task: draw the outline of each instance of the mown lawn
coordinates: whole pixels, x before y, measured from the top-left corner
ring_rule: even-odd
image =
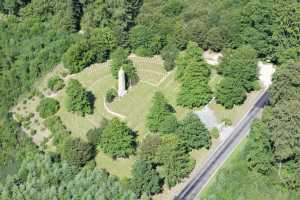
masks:
[[[273,184],[274,180],[272,178],[264,176],[255,172],[247,170],[247,163],[244,150],[247,140],[238,146],[238,147],[212,180],[207,187],[202,193],[200,197],[201,200],[296,200],[300,199],[300,193],[287,192],[283,189],[277,185]]]

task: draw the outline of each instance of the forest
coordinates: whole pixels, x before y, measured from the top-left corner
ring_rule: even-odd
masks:
[[[247,146],[247,156],[248,169],[274,179],[273,183],[289,191],[300,191],[300,185],[300,139],[299,91],[300,83],[300,66],[298,58],[300,54],[300,2],[296,0],[147,0],[4,0],[0,2],[0,170],[0,199],[47,199],[55,197],[59,199],[84,198],[95,199],[98,194],[105,199],[145,199],[162,191],[162,181],[170,187],[175,185],[190,172],[194,165],[193,160],[183,155],[192,149],[210,146],[210,141],[202,124],[196,124],[193,114],[180,121],[176,130],[180,130],[178,136],[166,135],[159,137],[154,134],[142,143],[139,159],[135,164],[131,180],[119,180],[103,171],[94,169],[92,159],[95,151],[90,143],[62,138],[69,133],[56,117],[48,118],[47,121],[57,134],[57,141],[64,141],[60,155],[41,152],[24,133],[19,123],[14,120],[10,110],[25,93],[35,94],[34,84],[58,64],[62,62],[71,73],[77,73],[92,64],[106,61],[112,58],[116,68],[120,63],[125,65],[133,85],[137,78],[131,63],[125,57],[131,52],[141,56],[162,55],[166,71],[176,68],[176,79],[182,84],[177,99],[178,104],[184,107],[192,108],[204,105],[212,98],[212,93],[207,86],[209,71],[198,56],[205,50],[210,49],[225,55],[218,72],[225,77],[217,88],[216,95],[217,101],[229,109],[243,102],[247,91],[255,90],[257,75],[252,65],[257,58],[274,63],[278,68],[269,91],[270,101],[261,121],[254,122]],[[91,141],[95,141],[95,132],[99,131],[103,137],[99,145],[109,154],[113,156],[122,157],[134,154],[136,145],[129,128],[117,119],[112,119],[103,129],[90,132]],[[160,93],[156,93],[153,102],[153,106],[147,118],[147,128],[153,132],[166,132],[173,131],[174,117],[168,103]],[[69,97],[75,101],[68,109],[83,116],[92,112],[86,91],[74,80],[67,88]],[[38,108],[41,115],[47,117],[58,111],[59,104],[48,99]],[[118,146],[111,148],[110,133],[126,139],[121,153]],[[59,77],[48,83],[53,90],[59,90],[62,86]],[[164,181],[154,169],[158,166],[165,166],[166,174]],[[143,180],[139,178],[145,173],[150,180]],[[86,188],[94,188],[86,193],[79,193]],[[111,92],[107,99],[113,99],[115,90]],[[79,156],[70,150],[76,146]],[[187,61],[191,61],[191,67],[185,68]],[[203,134],[199,135],[190,130],[198,130]],[[115,77],[118,69],[112,69]],[[175,157],[178,163],[172,167]],[[114,128],[123,129],[122,134]],[[81,96],[80,102],[75,98]],[[187,137],[186,133],[194,135]],[[197,85],[197,91],[193,89]]]

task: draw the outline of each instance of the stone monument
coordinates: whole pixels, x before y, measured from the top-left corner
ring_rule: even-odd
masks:
[[[119,97],[123,97],[126,93],[126,88],[125,77],[125,73],[123,69],[121,68],[118,73],[118,95]]]

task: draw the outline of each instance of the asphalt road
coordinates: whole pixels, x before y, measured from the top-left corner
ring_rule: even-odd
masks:
[[[230,155],[234,150],[248,134],[250,130],[251,123],[255,117],[264,106],[268,100],[268,96],[266,92],[263,92],[260,96],[257,101],[254,105],[238,124],[231,134],[215,151],[207,160],[199,172],[185,187],[173,200],[192,200],[196,199],[198,195],[201,191],[206,185],[214,174],[223,164]]]

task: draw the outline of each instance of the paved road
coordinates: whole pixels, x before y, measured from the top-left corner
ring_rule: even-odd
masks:
[[[236,127],[232,133],[215,151],[208,159],[202,168],[199,172],[185,187],[173,200],[192,200],[196,199],[200,191],[205,187],[209,180],[214,174],[222,165],[230,155],[238,144],[247,136],[250,130],[251,122],[263,107],[266,103],[268,99],[267,93],[263,92],[258,99],[254,106],[250,110],[244,117]]]

